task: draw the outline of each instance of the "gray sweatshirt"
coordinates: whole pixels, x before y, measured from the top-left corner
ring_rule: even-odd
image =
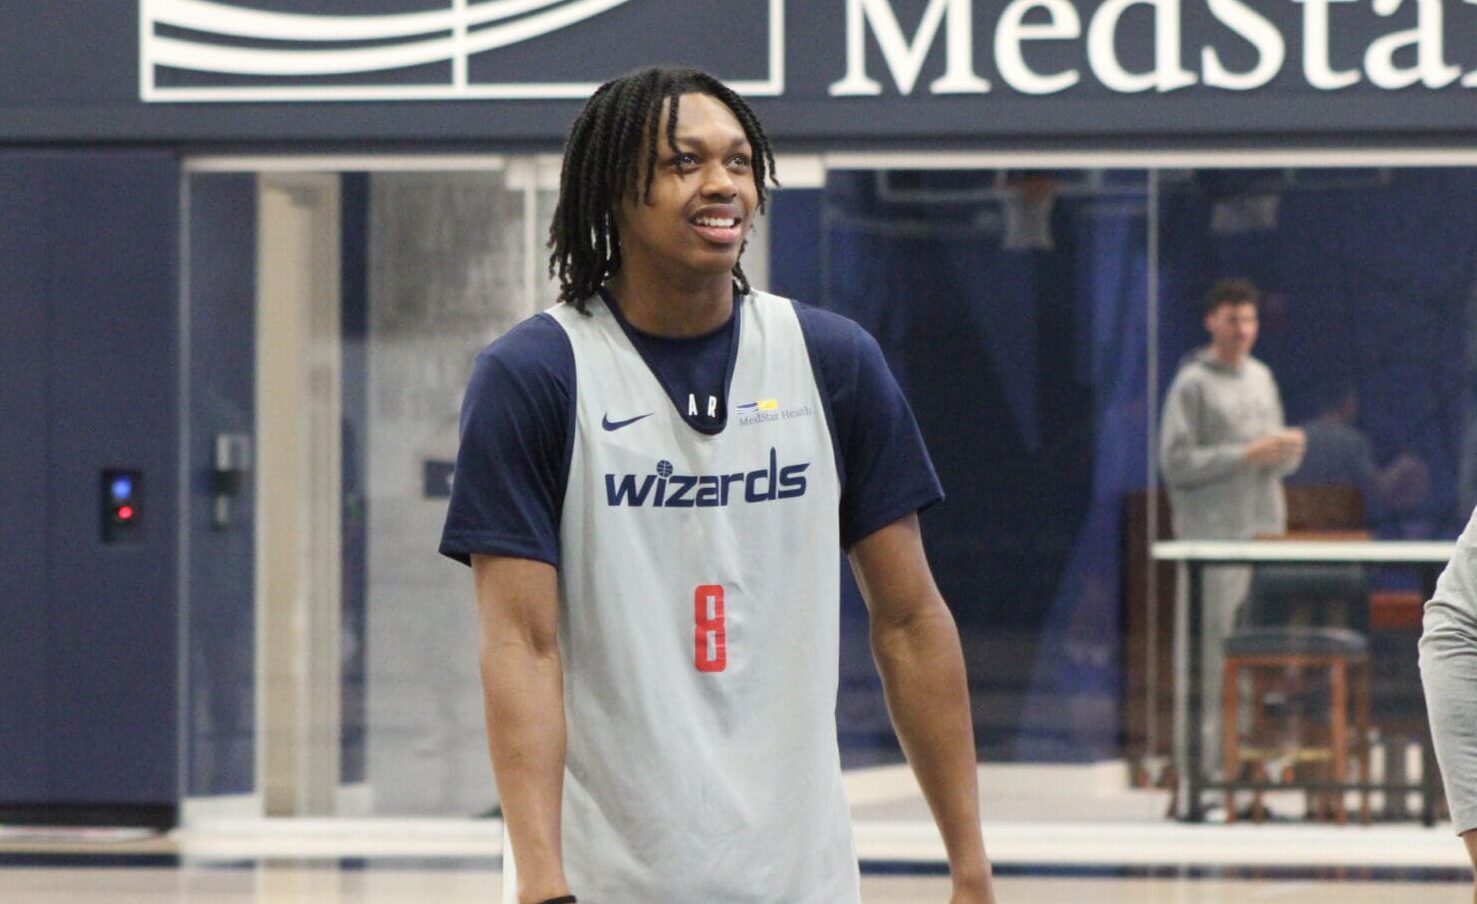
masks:
[[[1477,512],[1458,539],[1455,554],[1439,578],[1433,598],[1425,604],[1422,636],[1419,644],[1420,666],[1432,733],[1456,832],[1460,833],[1477,828]]]
[[[1187,356],[1171,385],[1165,401],[1161,424],[1160,462],[1171,500],[1175,536],[1184,539],[1248,539],[1257,535],[1283,533],[1286,527],[1286,507],[1281,478],[1298,467],[1300,459],[1273,469],[1258,467],[1246,461],[1247,444],[1265,434],[1285,428],[1279,392],[1269,368],[1250,356],[1237,368],[1216,360],[1207,348]]]

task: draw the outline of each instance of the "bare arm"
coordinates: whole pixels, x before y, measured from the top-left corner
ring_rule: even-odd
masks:
[[[557,640],[557,573],[552,565],[527,559],[476,555],[473,564],[480,629],[480,659],[491,757],[509,838],[516,854],[519,902],[536,902],[570,893],[562,866],[560,819],[566,738],[562,689],[563,671]]]
[[[871,643],[898,736],[942,835],[948,855],[954,887],[953,904],[993,904],[991,870],[981,835],[972,721],[964,663],[956,625],[932,578],[923,550],[916,515],[911,514],[855,543],[850,555],[853,569],[871,614]]]

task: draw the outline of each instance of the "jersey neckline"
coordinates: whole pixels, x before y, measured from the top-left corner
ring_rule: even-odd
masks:
[[[681,401],[660,370],[653,364],[641,339],[649,336],[629,324],[620,309],[618,302],[604,285],[597,292],[619,326],[627,341],[641,358],[651,376],[657,381],[673,406],[680,420],[691,430],[704,436],[716,436],[724,432],[729,420],[731,389],[743,325],[742,314],[744,297],[734,286],[731,320],[732,327],[723,381],[723,395],[721,416],[713,427],[704,427],[693,423],[685,412]],[[702,336],[688,337],[652,337],[659,341],[674,343],[703,341],[725,328],[726,324]]]

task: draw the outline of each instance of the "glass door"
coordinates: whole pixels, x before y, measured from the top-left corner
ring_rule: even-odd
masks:
[[[188,300],[191,316],[192,533],[189,557],[186,820],[223,815],[476,815],[497,806],[485,744],[470,573],[435,553],[455,454],[460,400],[479,349],[554,299],[542,248],[557,189],[557,159],[493,159],[473,170],[293,171],[288,165],[267,173],[195,172],[187,178]]]

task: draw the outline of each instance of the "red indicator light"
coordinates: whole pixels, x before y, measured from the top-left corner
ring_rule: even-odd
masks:
[[[124,505],[117,510],[117,516],[120,520],[125,521],[131,520],[135,514],[135,509],[131,506]]]

